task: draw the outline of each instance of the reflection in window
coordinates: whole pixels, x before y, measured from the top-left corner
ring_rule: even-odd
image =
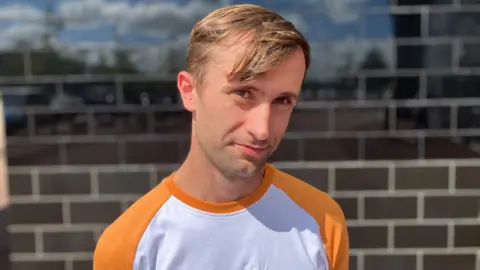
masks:
[[[391,2],[391,0],[364,0],[364,2],[363,4],[365,9],[367,9],[376,8],[374,9],[382,8],[386,10],[390,8]]]
[[[421,13],[415,13],[413,14],[396,14],[392,15],[393,19],[395,23],[394,25],[395,37],[398,38],[403,38],[422,37],[422,32]]]
[[[353,9],[349,10],[335,9],[331,13],[309,12],[303,12],[299,14],[303,21],[307,23],[307,27],[304,32],[307,38],[308,39],[313,42],[320,41],[342,41],[347,38],[352,39],[360,39],[362,34],[362,23],[364,15],[359,10]]]
[[[367,38],[391,38],[394,34],[392,15],[388,12],[381,14],[366,14],[364,20],[364,30],[363,36]]]
[[[24,101],[23,105],[28,106],[40,106],[49,105],[53,96],[56,94],[57,85],[50,83],[39,83],[37,84],[14,84],[4,85],[0,86],[0,91],[6,95],[12,95],[23,97]],[[14,98],[16,102],[19,99]]]
[[[340,76],[336,77],[331,77],[320,79],[310,79],[306,81],[303,85],[300,99],[303,101],[314,100],[318,100],[322,101],[329,100],[351,100],[357,98],[358,89],[359,85],[358,78],[354,76]]]
[[[470,37],[474,38],[478,36],[480,32],[480,17],[478,13],[474,12],[431,12],[429,19],[429,36],[449,36]]]
[[[477,43],[464,41],[461,45],[459,54],[458,65],[461,67],[480,67],[480,43],[476,42]]]
[[[157,105],[162,105],[160,104],[169,105],[178,104],[179,101],[177,88],[175,80],[166,80],[162,81],[153,81],[131,82],[127,82],[123,85],[124,91],[124,102],[127,104],[135,104],[144,106]]]
[[[116,49],[110,48],[92,48],[86,52],[86,74],[134,74],[139,73],[137,65],[133,62],[132,55],[133,51],[125,48]]]
[[[397,0],[397,5],[404,6],[424,5],[452,5],[455,0],[411,0]]]
[[[64,95],[80,98],[83,104],[88,105],[111,105],[116,104],[117,96],[116,84],[112,81],[108,82],[86,82],[68,83],[63,85],[63,89]]]
[[[23,53],[19,51],[13,52],[4,51],[0,51],[0,76],[19,76],[24,75],[25,67],[24,62],[24,57]]]
[[[365,100],[378,100],[382,99],[386,100],[392,98],[392,93],[394,85],[394,81],[393,77],[389,76],[369,76],[365,78]]]
[[[144,111],[136,109],[135,111],[111,112],[97,112],[93,114],[92,119],[93,123],[92,128],[92,134],[143,134],[148,132],[153,129],[151,124],[153,116],[152,116],[151,112]]]
[[[5,119],[6,125],[7,133],[8,137],[14,135],[17,136],[33,134],[34,130],[32,130],[30,122],[35,119],[35,114],[30,114],[25,108],[37,106],[43,106],[47,107],[51,105],[51,100],[55,93],[56,88],[54,84],[39,84],[35,85],[4,85],[0,87],[0,91],[4,94]],[[44,119],[49,117],[41,117]]]
[[[450,75],[446,76],[429,76],[427,79],[427,84],[428,94],[429,98],[470,98],[468,97],[478,98],[480,97],[480,93],[478,90],[478,86],[480,83],[480,76],[476,75]]]
[[[81,56],[71,52],[63,51],[60,49],[51,47],[53,48],[42,49],[40,50],[32,50],[29,55],[30,59],[31,67],[30,73],[34,75],[58,75],[77,74],[81,74],[85,73],[85,64]]]
[[[457,128],[460,129],[472,129],[474,128],[479,129],[480,127],[480,106],[460,106],[458,109],[458,113]]]
[[[366,71],[382,71],[389,70],[395,67],[394,47],[393,42],[390,38],[386,40],[383,40],[364,42],[363,46],[363,50],[361,54],[361,61],[359,64],[359,69]]]
[[[423,46],[425,63],[422,66],[423,68],[430,69],[453,68],[453,45],[450,40],[444,44],[426,45]]]

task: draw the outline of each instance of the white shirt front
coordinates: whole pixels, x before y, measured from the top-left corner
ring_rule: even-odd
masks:
[[[318,225],[310,215],[292,201],[285,193],[272,185],[267,192],[259,201],[247,208],[231,213],[210,213],[193,208],[172,195],[155,216],[140,240],[134,262],[134,270],[159,270],[176,269],[180,270],[195,269],[226,269],[230,270],[259,269],[292,270],[296,269],[309,270],[328,270],[328,264],[324,247],[322,243]]]

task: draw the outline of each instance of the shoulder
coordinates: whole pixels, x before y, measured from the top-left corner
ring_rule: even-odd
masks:
[[[272,174],[272,183],[288,195],[291,200],[298,205],[312,217],[317,223],[319,227],[319,233],[324,244],[330,266],[332,270],[348,270],[349,266],[349,239],[345,217],[343,211],[337,202],[329,195],[304,181],[275,168],[269,167]]]
[[[112,223],[106,228],[100,237],[95,248],[93,261],[94,263],[94,270],[132,270],[137,247],[144,233],[154,216],[170,197],[170,193],[163,181],[156,187],[140,198]]]
[[[278,169],[272,167],[273,175],[273,184],[284,192],[296,203],[318,221],[323,220],[328,217],[338,225],[343,226],[345,222],[345,219],[343,211],[339,205],[330,195],[325,192],[320,190],[306,182],[300,179]]]

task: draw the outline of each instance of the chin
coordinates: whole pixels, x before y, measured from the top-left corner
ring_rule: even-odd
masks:
[[[263,168],[265,164],[265,162],[254,162],[247,160],[238,160],[231,168],[231,170],[232,174],[238,177],[244,178],[248,178],[253,177],[259,173]]]

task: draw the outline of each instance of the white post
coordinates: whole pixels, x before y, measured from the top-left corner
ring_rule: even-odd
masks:
[[[3,93],[0,92],[0,269],[4,269],[7,270],[11,268],[9,257],[10,255],[10,243],[8,234],[9,216],[9,200],[8,175],[7,171],[8,165],[7,159],[6,134],[5,121],[4,102]]]
[[[9,199],[8,176],[8,172],[7,151],[6,136],[5,119],[4,102],[3,93],[0,93],[0,209],[5,209],[9,204]]]

